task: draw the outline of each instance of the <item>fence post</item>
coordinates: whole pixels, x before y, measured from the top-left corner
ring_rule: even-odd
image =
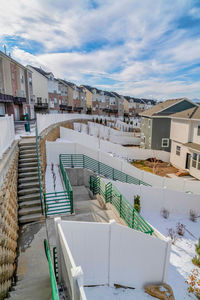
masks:
[[[98,160],[98,174],[100,174],[100,162]]]
[[[73,202],[73,191],[70,191],[69,195],[70,193],[70,204],[71,208],[70,213],[73,214],[74,213]]]
[[[121,218],[121,214],[122,204],[122,194],[120,194],[120,216]]]
[[[134,225],[134,209],[133,207],[132,216],[132,228],[136,227]]]
[[[112,168],[112,178],[114,181],[114,168]]]
[[[83,153],[83,168],[85,168],[85,155]]]

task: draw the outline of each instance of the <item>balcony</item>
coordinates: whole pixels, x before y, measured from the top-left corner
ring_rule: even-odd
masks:
[[[67,105],[63,104],[61,104],[59,105],[60,109],[61,110],[67,110]]]
[[[48,109],[48,103],[37,102],[39,103],[35,103],[34,107],[36,110],[41,109],[45,109],[43,110]]]
[[[26,103],[26,98],[24,97],[14,97],[14,104],[18,104],[17,105],[19,104]]]
[[[0,94],[0,103],[13,103],[14,99],[15,98],[11,95],[8,95],[1,93]]]
[[[81,112],[82,109],[83,111],[83,107],[75,107],[73,108],[74,112]]]

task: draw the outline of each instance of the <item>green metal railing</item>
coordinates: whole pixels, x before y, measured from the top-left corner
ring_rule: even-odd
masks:
[[[118,212],[120,216],[126,223],[129,227],[142,232],[152,235],[154,230],[152,228],[142,217],[127,200],[118,190],[111,182],[107,183],[107,184],[99,177],[90,176],[90,187],[91,191],[95,194],[99,194],[104,198],[106,203],[110,203],[115,207]]]
[[[48,193],[44,194],[45,211],[45,215],[46,217],[57,214],[62,214],[71,212],[71,203],[67,191],[60,191],[62,192],[58,192]]]
[[[44,240],[44,245],[45,251],[49,266],[50,279],[51,283],[52,299],[54,300],[58,300],[60,299],[59,296],[56,280],[56,279],[53,266],[52,263],[50,251],[49,246],[47,240]]]
[[[44,204],[43,193],[41,179],[40,164],[39,149],[38,140],[38,136],[37,121],[36,122],[35,132],[36,138],[36,146],[37,162],[38,175],[39,185],[40,197],[41,209],[43,215],[44,213]]]
[[[145,182],[127,174],[114,168],[98,161],[83,154],[60,154],[59,158],[60,162],[60,166],[62,162],[62,167],[65,168],[86,168],[100,175],[102,175],[113,180],[118,180],[122,182],[130,183],[138,185],[141,185],[150,186],[149,184]]]
[[[53,249],[53,257],[54,267],[54,271],[57,283],[58,281],[58,262],[57,249],[55,246]]]
[[[59,156],[59,160],[60,170],[62,175],[63,181],[65,185],[66,191],[67,191],[70,203],[70,207],[71,209],[70,208],[71,215],[74,211],[73,202],[73,190],[69,179],[67,175],[67,173],[64,166],[63,162],[61,158],[61,156]]]

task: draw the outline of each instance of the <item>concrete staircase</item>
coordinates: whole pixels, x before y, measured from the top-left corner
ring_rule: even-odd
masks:
[[[26,138],[21,140],[19,144],[19,156],[18,179],[18,188],[19,218],[19,223],[27,223],[41,220],[42,215],[41,212],[40,196],[39,183],[37,164],[36,143],[35,139]]]

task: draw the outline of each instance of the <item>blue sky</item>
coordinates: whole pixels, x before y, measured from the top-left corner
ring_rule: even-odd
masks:
[[[53,72],[56,77],[61,77],[79,84],[89,84],[102,89],[113,90],[125,95],[162,99],[186,96],[191,99],[200,97],[200,0],[145,0],[141,1],[135,0],[54,0],[2,0],[0,14],[0,50],[5,43],[8,51],[17,60],[24,64],[30,64],[42,67]]]

